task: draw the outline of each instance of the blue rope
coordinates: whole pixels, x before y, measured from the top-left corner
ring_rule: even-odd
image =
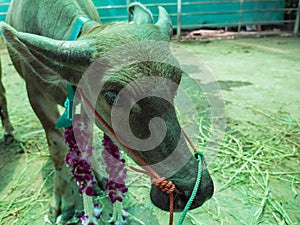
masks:
[[[55,127],[57,128],[55,129],[69,127],[72,125],[72,121],[74,113],[75,113],[74,94],[74,90],[72,85],[71,84],[67,84],[67,95],[66,99],[64,103],[65,109],[64,113],[57,119]]]
[[[182,213],[177,225],[182,225],[183,222],[190,207],[191,206],[196,195],[199,187],[200,185],[202,174],[202,168],[203,154],[199,152],[198,151],[195,155],[197,159],[198,163],[198,172],[195,185],[191,195]]]
[[[55,127],[58,129],[59,128],[64,128],[68,127],[72,125],[72,121],[74,114],[75,110],[74,97],[74,90],[72,85],[71,84],[67,84],[67,95],[66,99],[64,103],[65,109],[64,113],[57,119]],[[76,21],[70,37],[69,40],[76,40],[84,23],[85,23],[91,20],[90,19],[84,16],[79,16]]]
[[[90,22],[90,19],[84,16],[79,16],[76,21],[70,37],[69,40],[76,40],[84,23],[88,22],[89,20]]]

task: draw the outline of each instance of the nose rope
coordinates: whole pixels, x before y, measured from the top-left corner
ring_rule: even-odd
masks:
[[[203,157],[202,153],[198,152],[196,153],[196,157],[198,161],[198,172],[195,185],[194,186],[192,193],[183,211],[179,220],[178,225],[182,225],[183,222],[190,207],[191,206],[194,199],[196,195],[201,182],[202,172],[202,161]]]
[[[174,191],[178,192],[178,191],[172,181],[167,181],[166,177],[160,177],[141,157],[120,138],[117,134],[95,109],[91,104],[82,91],[78,86],[77,89],[81,97],[84,101],[87,106],[98,120],[101,122],[111,135],[113,135],[140,163],[144,166],[146,170],[141,170],[133,167],[129,167],[138,172],[144,173],[152,178],[152,183],[161,189],[165,193],[169,194],[169,198],[170,204],[169,203],[170,212],[169,221],[169,225],[173,225],[174,203]],[[200,184],[202,173],[202,165],[205,165],[204,162],[202,153],[198,152],[194,145],[192,143],[182,128],[182,132],[195,153],[195,156],[198,161],[198,173],[195,185],[191,195],[181,215],[178,225],[182,225],[183,222],[188,210],[190,207],[197,193]]]
[[[132,166],[129,166],[129,168],[137,172],[142,173],[151,177],[151,183],[158,187],[164,192],[168,194],[169,194],[169,213],[170,211],[169,220],[169,225],[171,225],[173,224],[174,206],[174,191],[179,193],[172,181],[166,181],[168,180],[164,177],[153,177],[151,173],[142,169],[139,169]]]

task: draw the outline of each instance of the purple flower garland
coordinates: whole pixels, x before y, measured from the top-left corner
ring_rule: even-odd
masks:
[[[89,158],[91,157],[94,147],[89,145],[90,134],[86,132],[88,127],[87,124],[80,121],[80,115],[74,115],[73,122],[73,126],[65,128],[65,141],[68,145],[70,149],[66,156],[65,161],[72,169],[71,171],[75,180],[79,187],[79,193],[82,194],[84,193],[89,196],[93,196],[94,194],[93,186],[96,182],[92,173],[92,169],[90,165]]]
[[[94,147],[88,144],[91,136],[87,131],[89,126],[81,120],[79,115],[74,115],[72,126],[65,128],[65,141],[70,149],[66,156],[65,160],[68,166],[72,167],[71,171],[75,180],[79,187],[78,191],[81,195],[84,193],[89,196],[94,196],[93,186],[96,182],[92,172],[90,160]],[[122,202],[125,194],[128,190],[125,183],[126,175],[125,160],[121,159],[121,155],[119,149],[105,133],[102,144],[104,148],[102,154],[106,167],[106,171],[109,177],[105,178],[106,184],[106,190],[113,205],[114,209],[111,218],[108,222],[112,225],[121,225],[126,224],[127,212],[129,211],[122,209]],[[100,208],[98,204],[94,204],[94,218],[90,218],[86,215],[81,215],[81,222],[85,225],[92,225],[96,224],[102,214],[102,208]]]
[[[102,143],[104,148],[102,154],[102,156],[106,165],[106,171],[109,177],[105,178],[106,184],[106,191],[108,192],[111,202],[114,203],[117,201],[122,202],[125,194],[128,190],[125,183],[126,175],[125,160],[121,159],[121,155],[119,149],[106,134],[104,134],[103,141]]]

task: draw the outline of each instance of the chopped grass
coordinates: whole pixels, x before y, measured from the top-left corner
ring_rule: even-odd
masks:
[[[189,212],[185,224],[209,224],[214,221],[220,224],[281,224],[294,225],[299,222],[299,204],[296,200],[298,196],[300,184],[299,156],[300,130],[299,124],[281,112],[274,114],[268,114],[263,112],[265,119],[259,124],[250,124],[251,129],[242,133],[237,121],[227,120],[227,129],[223,140],[214,161],[210,162],[209,169],[217,186],[215,196],[201,208]],[[43,159],[45,167],[48,156],[46,146],[41,149],[36,141],[42,138],[43,134],[33,133],[34,138],[30,135],[19,145],[25,152],[22,156],[24,164],[15,169],[20,170],[11,183],[2,192],[0,224],[27,224],[28,220],[46,214],[49,198],[51,191],[53,172],[49,166],[43,168],[50,172],[41,178],[43,172],[41,167],[36,171],[32,171],[32,165],[34,161]],[[156,216],[159,224],[164,224],[168,217],[168,213],[163,213],[151,205],[148,194],[149,194],[150,182],[148,177],[130,171],[128,182],[130,189],[127,200],[129,206],[133,208],[143,206]],[[197,147],[202,148],[208,141],[210,128],[203,126],[200,130],[207,130],[200,133],[199,142]],[[145,224],[141,216],[136,212],[130,215],[135,224]],[[36,183],[28,178],[28,174],[37,178]],[[134,164],[130,159],[126,157],[129,164]],[[232,198],[233,194],[233,200],[228,202],[228,198]],[[282,193],[277,192],[282,189]],[[291,192],[291,196],[286,195]]]
[[[227,126],[223,140],[218,143],[219,147],[212,157],[208,157],[212,153],[210,148],[204,152],[209,159],[209,169],[215,183],[215,195],[200,208],[188,212],[184,225],[237,224],[270,224],[298,225],[300,221],[300,203],[299,199],[300,183],[300,126],[298,121],[291,117],[289,113],[279,111],[274,113],[247,106],[247,110],[251,111],[256,116],[254,121],[241,122],[237,120],[227,119]],[[10,146],[4,146],[3,140],[0,140],[2,161],[0,165],[1,179],[0,190],[1,194],[0,203],[0,225],[23,225],[28,224],[37,225],[44,224],[43,216],[47,213],[49,200],[52,190],[53,167],[49,159],[46,140],[40,126],[27,101],[23,101],[26,95],[23,84],[18,75],[14,72],[3,77],[10,88],[7,92],[10,111],[16,134],[21,143],[16,143]],[[130,216],[132,224],[165,225],[168,220],[168,213],[157,209],[151,203],[149,198],[150,180],[146,176],[129,171],[128,181],[129,191],[126,198],[126,203],[130,210]],[[181,121],[183,127],[197,122],[200,114],[199,137],[192,137],[198,140],[197,147],[204,150],[210,139],[211,131],[210,122],[206,116],[210,113],[201,93],[188,90],[193,96],[193,100],[198,101],[197,108],[198,112],[191,117],[184,117]],[[125,156],[129,164],[134,164],[132,160]],[[105,202],[105,197],[98,200]],[[237,107],[246,108],[242,105]],[[176,212],[175,221],[178,216]]]
[[[238,122],[236,121],[228,121],[227,130],[225,137],[217,156],[210,166],[210,170],[218,181],[219,185],[216,191],[217,195],[228,190],[240,190],[246,197],[239,199],[252,204],[252,208],[256,208],[252,215],[252,220],[248,219],[246,220],[242,211],[230,212],[230,216],[235,220],[237,224],[288,224],[290,225],[299,223],[299,216],[300,210],[296,198],[298,195],[300,184],[300,180],[299,145],[300,141],[299,137],[300,127],[298,123],[290,118],[288,120],[282,120],[286,115],[279,111],[276,115],[264,113],[265,119],[263,124],[252,124],[251,129],[244,133],[241,133],[239,127],[233,128]],[[285,199],[287,193],[277,193],[278,189],[292,194],[289,198],[291,202]],[[285,168],[285,163],[293,164]],[[243,208],[246,204],[241,202],[240,206]],[[232,206],[236,205],[236,202],[232,202]],[[246,217],[251,219],[251,215]],[[230,203],[227,208],[231,207]],[[296,205],[292,206],[294,202]]]

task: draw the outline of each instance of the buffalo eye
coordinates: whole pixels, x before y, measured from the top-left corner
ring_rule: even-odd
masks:
[[[103,95],[108,105],[112,106],[115,102],[117,99],[117,97],[119,93],[119,91],[113,90],[109,90],[105,92],[104,91]]]
[[[103,93],[103,95],[108,105],[109,105],[112,107],[120,107],[125,108],[132,107],[130,97],[125,94],[129,94],[128,93],[120,92],[116,90],[108,90]]]

